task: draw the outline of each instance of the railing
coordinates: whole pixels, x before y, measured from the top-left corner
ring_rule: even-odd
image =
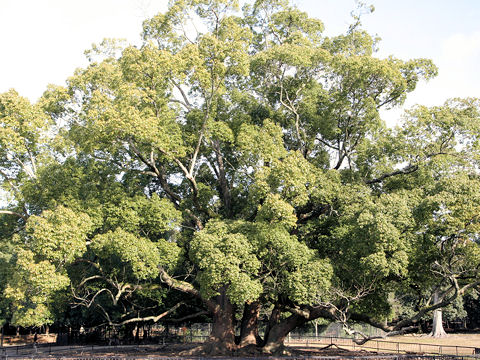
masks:
[[[299,336],[291,335],[286,340],[286,344],[295,345],[316,346],[316,347],[323,346],[334,345],[351,350],[364,350],[388,353],[407,354],[412,353],[430,355],[444,355],[467,356],[476,357],[480,358],[480,348],[469,346],[445,345],[389,341],[381,339],[379,340],[371,340],[362,345],[356,344],[352,338],[339,337],[307,336]]]

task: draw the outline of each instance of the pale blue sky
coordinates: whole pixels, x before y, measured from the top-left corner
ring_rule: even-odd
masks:
[[[138,41],[143,19],[165,8],[168,0],[0,0],[0,32],[1,36],[0,61],[0,92],[13,88],[34,101],[40,96],[48,83],[61,84],[78,66],[85,66],[83,51],[106,37],[126,38],[131,42]],[[374,13],[363,17],[363,24],[368,31],[381,37],[379,56],[393,55],[402,59],[422,57],[432,58],[440,69],[440,76],[427,84],[422,84],[408,100],[407,107],[417,102],[429,105],[442,103],[446,98],[456,96],[480,96],[480,74],[478,70],[480,63],[480,0],[364,0],[369,4],[373,4],[376,9]],[[293,0],[296,5],[313,16],[321,19],[326,24],[326,34],[333,35],[346,30],[351,20],[350,12],[355,6],[354,0]],[[398,112],[393,112],[388,117],[398,116]]]
[[[363,0],[369,4],[374,4],[375,13],[363,16],[362,23],[371,34],[378,34],[381,38],[379,56],[384,57],[390,55],[403,59],[416,58],[431,58],[439,68],[439,76],[428,83],[422,83],[408,99],[406,105],[408,107],[418,103],[429,105],[437,105],[452,97],[480,97],[480,0]],[[350,21],[349,8],[353,8],[354,0],[296,0],[299,7],[324,21],[327,33],[335,34],[346,29]],[[400,111],[394,111],[387,115],[390,121],[399,116]]]

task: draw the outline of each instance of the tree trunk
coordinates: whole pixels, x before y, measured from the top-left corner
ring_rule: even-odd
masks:
[[[215,310],[213,313],[213,319],[212,330],[209,341],[205,349],[209,354],[229,354],[236,349],[234,325],[233,320],[234,315],[233,306],[226,295],[226,289],[221,289],[220,294],[215,298],[217,305]]]
[[[278,324],[280,317],[281,312],[279,308],[276,307],[275,306],[270,315],[269,322],[268,322],[265,330],[264,339],[262,346],[265,345],[267,339],[268,339],[270,331],[274,326]]]
[[[261,341],[258,332],[258,319],[260,311],[261,306],[260,302],[254,302],[245,305],[241,324],[239,346],[241,348],[250,345],[260,345]]]
[[[443,327],[442,318],[442,309],[440,308],[441,309],[434,310],[433,315],[432,330],[430,334],[429,335],[435,338],[442,338],[447,336],[447,335]],[[434,304],[437,304],[440,300],[439,292],[435,290],[434,297]]]
[[[292,330],[301,325],[307,322],[307,319],[297,314],[293,314],[286,319],[273,326],[270,330],[268,334],[268,338],[265,339],[265,344],[262,350],[264,353],[273,354],[278,354],[283,348],[283,344],[286,337]]]

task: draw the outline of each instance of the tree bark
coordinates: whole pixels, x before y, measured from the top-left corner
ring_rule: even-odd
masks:
[[[270,315],[269,321],[267,324],[265,331],[264,337],[264,341],[262,342],[262,346],[265,345],[266,340],[269,336],[270,331],[274,326],[278,324],[280,317],[281,312],[279,308],[275,306]]]
[[[205,351],[211,354],[229,354],[237,348],[235,341],[235,334],[233,318],[234,318],[233,306],[226,294],[226,288],[222,288],[219,295],[215,298],[217,305],[213,313],[213,319],[212,330],[209,341],[206,345]]]
[[[447,336],[447,335],[443,327],[442,316],[442,308],[441,308],[434,310],[433,315],[432,330],[430,334],[429,335],[435,338],[442,338]],[[434,292],[434,304],[437,304],[439,302],[440,298],[438,290]]]
[[[241,324],[239,346],[241,348],[250,345],[261,345],[261,340],[258,331],[258,319],[260,311],[261,306],[260,302],[256,301],[245,305]]]
[[[284,341],[286,337],[292,330],[301,325],[307,322],[306,318],[300,315],[296,314],[292,314],[292,315],[273,326],[270,330],[265,340],[265,344],[262,350],[264,353],[273,354],[278,354],[283,348]]]

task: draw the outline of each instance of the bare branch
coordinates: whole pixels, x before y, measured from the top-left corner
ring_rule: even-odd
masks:
[[[178,100],[171,99],[171,101],[175,101],[180,103],[185,106],[188,110],[192,110],[193,108],[193,107],[188,98],[186,94],[179,84],[177,83],[172,79],[169,80],[174,84],[174,85],[178,91],[179,91],[182,96],[184,100],[184,102],[182,102]]]
[[[195,318],[202,315],[208,315],[209,313],[209,312],[205,310],[201,310],[201,311],[191,314],[185,316],[180,318],[172,319],[168,319],[165,321],[177,323],[186,321],[187,320]]]
[[[0,210],[0,214],[4,214],[13,215],[21,218],[25,221],[27,221],[28,217],[28,216],[22,214],[14,211],[6,210]]]
[[[418,170],[418,165],[415,164],[411,164],[405,167],[405,168],[388,173],[384,174],[381,176],[377,178],[366,181],[365,182],[366,184],[370,184],[379,183],[386,179],[397,175],[408,174],[412,173]]]
[[[150,321],[157,322],[162,318],[168,315],[173,312],[182,305],[184,304],[184,302],[180,302],[168,310],[156,316],[138,317],[125,320],[119,323],[111,323],[108,325],[117,326],[121,326],[129,323],[136,322],[145,322]]]

